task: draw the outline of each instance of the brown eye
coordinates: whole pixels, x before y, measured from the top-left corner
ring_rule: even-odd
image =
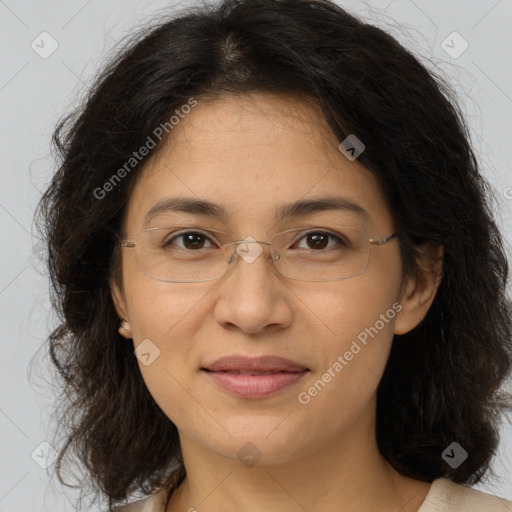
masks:
[[[298,247],[300,248],[313,249],[311,250],[319,251],[331,248],[333,247],[333,245],[329,246],[329,239],[334,239],[337,243],[336,245],[340,245],[344,247],[348,245],[343,239],[331,233],[319,231],[313,231],[306,234],[301,240],[306,240],[307,247]]]
[[[196,232],[186,232],[176,235],[164,242],[163,247],[166,248],[176,244],[174,244],[175,239],[176,240],[182,239],[182,245],[177,245],[177,247],[188,250],[192,250],[203,249],[206,241],[210,241],[208,237],[202,233]]]

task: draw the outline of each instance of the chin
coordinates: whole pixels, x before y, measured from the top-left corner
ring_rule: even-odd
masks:
[[[249,467],[254,464],[263,465],[276,465],[291,462],[299,457],[300,452],[306,449],[300,442],[301,438],[299,431],[304,432],[304,428],[294,428],[290,418],[283,414],[279,417],[265,418],[258,422],[253,415],[249,417],[239,417],[230,421],[225,427],[231,436],[223,431],[221,437],[211,438],[211,431],[207,439],[203,438],[203,444],[217,454],[232,460],[237,460]],[[285,426],[286,421],[291,423]]]

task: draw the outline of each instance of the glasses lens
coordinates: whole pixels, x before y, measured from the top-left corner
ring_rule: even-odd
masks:
[[[364,272],[368,264],[370,252],[369,236],[366,232],[349,228],[337,229],[308,229],[300,228],[280,233],[273,238],[270,250],[277,270],[283,275],[292,279],[308,281],[331,281],[355,276]],[[226,233],[179,227],[177,228],[156,228],[143,231],[136,247],[136,255],[138,266],[145,275],[154,279],[171,282],[188,282],[212,280],[222,276],[227,271],[229,264],[237,260],[230,257],[237,246],[230,245]],[[251,263],[259,257],[265,257],[265,244],[250,243],[252,245],[261,247],[262,251],[250,250],[256,257],[249,258],[243,253],[248,251],[249,243],[238,245],[237,255],[247,263]]]
[[[349,278],[364,272],[368,264],[370,252],[369,236],[366,232],[348,228],[327,230],[322,228],[311,230],[294,230],[277,235],[273,241],[276,251],[281,256],[274,263],[281,274],[293,279],[309,281],[328,281]]]
[[[228,265],[229,251],[222,247],[223,243],[220,239],[222,233],[191,228],[173,227],[169,228],[155,228],[143,231],[140,241],[137,245],[137,262],[139,267],[146,276],[157,280],[173,282],[190,282],[214,279],[224,274]]]

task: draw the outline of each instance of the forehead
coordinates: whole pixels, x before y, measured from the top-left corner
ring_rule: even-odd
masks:
[[[338,149],[339,142],[328,127],[318,106],[312,102],[286,96],[259,93],[240,96],[226,95],[214,100],[202,100],[175,125],[164,145],[155,157],[146,162],[144,170],[138,177],[129,202],[126,220],[127,229],[141,229],[147,214],[157,204],[170,198],[181,197],[204,200],[221,205],[227,212],[231,228],[238,229],[246,223],[259,227],[275,225],[277,211],[283,204],[314,197],[337,196],[359,205],[366,210],[375,226],[389,224],[392,220],[386,200],[376,177],[357,161],[349,161]]]

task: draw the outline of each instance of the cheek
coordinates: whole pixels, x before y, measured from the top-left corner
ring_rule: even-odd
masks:
[[[202,288],[188,283],[182,284],[161,282],[144,276],[132,261],[126,263],[125,274],[125,289],[133,337],[136,344],[143,340],[148,338],[161,345],[163,350],[167,349],[169,344],[168,340],[176,338],[175,333],[180,331],[187,319],[196,315],[195,308],[208,291],[204,286]],[[178,345],[183,336],[177,339]]]
[[[342,350],[350,345],[351,341],[359,337],[364,344],[365,333],[369,330],[375,334],[375,327],[380,335],[381,331],[384,338],[392,338],[397,310],[401,308],[397,301],[399,286],[399,277],[391,276],[385,278],[372,274],[365,274],[346,280],[329,283],[322,283],[320,290],[318,283],[308,283],[296,288],[295,293],[302,307],[296,311],[301,311],[305,319],[315,338],[321,345],[326,353],[332,354],[333,349]]]
[[[200,288],[185,284],[181,286],[150,280],[142,276],[125,288],[130,307],[130,316],[134,347],[138,354],[138,364],[146,386],[154,399],[171,421],[180,424],[190,415],[190,395],[188,391],[189,383],[196,370],[197,345],[193,341],[199,338],[195,335],[202,323],[194,320],[205,314],[203,298],[208,291],[204,286]]]
[[[326,436],[333,435],[341,428],[357,423],[358,417],[366,411],[371,401],[375,399],[376,391],[386,365],[394,333],[394,320],[400,305],[383,299],[382,292],[376,297],[365,294],[346,294],[330,307],[331,317],[325,312],[324,319],[336,336],[330,332],[328,336],[317,338],[317,350],[322,351],[322,362],[308,381],[299,391],[298,401],[306,421],[310,424],[310,429],[321,428]]]
[[[394,334],[394,325],[401,306],[397,301],[401,274],[400,261],[390,259],[390,261],[376,264],[366,273],[347,280],[326,284],[321,291],[310,284],[305,286],[297,293],[307,306],[309,326],[312,330],[311,338],[315,340],[315,349],[322,354],[320,367],[316,369],[314,389],[311,389],[312,401],[330,403],[345,404],[344,412],[338,410],[336,414],[345,414],[347,410],[358,410],[374,393],[386,365]]]
[[[341,375],[344,382],[343,387],[357,393],[359,386],[369,378],[375,380],[379,379],[384,369],[389,353],[394,333],[394,324],[400,305],[393,301],[393,295],[383,298],[382,289],[378,295],[373,295],[369,289],[367,293],[347,294],[342,296],[333,305],[328,314],[324,315],[325,323],[329,325],[329,336],[324,338],[322,344],[326,366],[325,371]]]

